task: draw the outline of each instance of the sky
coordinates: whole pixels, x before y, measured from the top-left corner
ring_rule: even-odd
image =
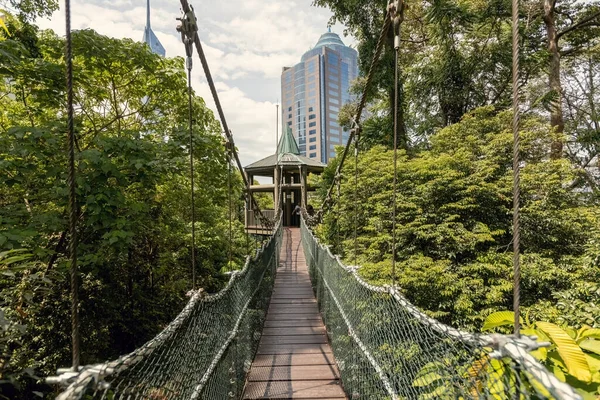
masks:
[[[316,44],[321,34],[326,32],[331,12],[327,9],[311,6],[312,0],[190,0],[198,18],[199,34],[215,82],[228,124],[233,133],[242,164],[246,165],[274,153],[276,129],[276,105],[281,96],[280,79],[282,67],[295,65],[303,54]],[[71,19],[72,29],[91,28],[104,35],[116,38],[129,38],[142,41],[146,17],[146,0],[71,0]],[[151,26],[166,50],[167,57],[184,56],[185,52],[180,36],[175,29],[180,12],[180,5],[178,0],[151,0]],[[194,49],[192,77],[194,91],[203,97],[210,108],[216,110],[197,55]],[[53,29],[58,35],[64,35],[65,27],[64,8],[60,8],[51,18],[38,20],[37,24],[43,29]],[[356,41],[350,37],[344,37],[344,27],[336,23],[331,30],[339,34],[345,44],[355,47]]]

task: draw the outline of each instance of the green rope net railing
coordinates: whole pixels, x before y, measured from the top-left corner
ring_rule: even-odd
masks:
[[[204,296],[199,292],[195,293],[181,313],[156,337],[132,353],[103,364],[82,367],[79,372],[65,372],[47,382],[69,385],[56,399],[216,399],[239,398],[243,390],[246,374],[250,367],[259,342],[269,300],[271,293],[280,250],[282,230],[279,222],[270,239],[263,245],[254,258],[248,257],[243,270],[233,272],[227,286],[217,294]]]
[[[519,338],[503,335],[481,335],[463,332],[440,323],[421,312],[391,286],[373,286],[362,280],[354,268],[346,266],[315,238],[302,219],[302,241],[317,300],[340,372],[344,388],[350,399],[478,399],[486,398],[501,399],[576,399],[580,398],[570,386],[561,382],[527,352],[541,346],[532,338],[524,336]]]

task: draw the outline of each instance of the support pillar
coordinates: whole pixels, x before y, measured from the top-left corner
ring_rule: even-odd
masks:
[[[307,186],[307,170],[306,166],[302,166],[301,171],[301,179],[302,187],[301,194],[302,198],[301,205],[304,209],[306,209],[308,205],[307,200],[307,193],[308,189]]]
[[[280,171],[278,166],[276,166],[274,170],[274,186],[273,199],[275,213],[276,215],[279,208],[279,201],[280,195],[279,191],[280,175]]]

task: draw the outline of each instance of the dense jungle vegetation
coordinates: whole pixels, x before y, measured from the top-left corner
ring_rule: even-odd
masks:
[[[128,352],[155,336],[187,303],[186,292],[191,289],[191,228],[187,80],[182,59],[162,58],[150,52],[144,44],[126,40],[109,39],[90,30],[74,31],[73,39],[78,176],[77,183],[81,314],[82,364],[100,362]],[[8,16],[0,45],[0,224],[0,397],[21,398],[50,389],[36,383],[36,377],[56,374],[56,368],[70,365],[70,318],[68,264],[67,170],[64,59],[64,39],[51,31],[39,31],[31,21],[35,15],[47,15],[58,5],[52,2],[14,2],[25,7],[18,16]],[[241,178],[233,174],[234,227],[233,265],[228,266],[229,211],[226,154],[218,122],[200,97],[193,97],[196,171],[196,252],[198,285],[210,293],[221,288],[227,278],[222,272],[242,264],[249,250],[238,214],[240,208]]]
[[[378,285],[392,283],[391,258],[396,253],[396,282],[410,301],[440,321],[471,331],[494,330],[510,333],[513,283],[512,250],[511,13],[509,0],[433,0],[407,2],[401,32],[400,66],[401,76],[398,88],[393,87],[393,34],[388,34],[371,97],[370,115],[363,122],[355,185],[355,161],[350,155],[342,171],[340,195],[317,232],[350,265],[360,265],[359,274]],[[588,398],[600,396],[600,264],[600,72],[600,2],[594,1],[551,0],[522,0],[521,5],[521,154],[521,299],[528,332],[553,343],[549,350],[535,355],[562,380],[566,380]],[[314,0],[317,5],[330,8],[334,13],[333,21],[341,21],[358,40],[360,70],[367,71],[386,12],[387,1],[347,0]],[[400,97],[396,245],[392,248],[393,102],[395,89]],[[570,337],[568,346],[582,363],[574,369],[562,343],[554,342],[547,327]],[[321,201],[333,181],[338,162],[334,159],[321,178],[321,193],[314,201]],[[348,126],[356,104],[349,104],[339,119]],[[358,95],[365,83],[359,80],[354,87]]]
[[[363,124],[357,186],[353,186],[354,162],[346,163],[340,198],[317,232],[351,263],[361,264],[360,274],[377,284],[391,282],[391,253],[397,254],[397,282],[410,301],[441,321],[469,330],[481,330],[488,315],[511,308],[512,301],[510,85],[511,81],[510,2],[505,0],[423,0],[407,2],[400,59],[401,84],[393,87],[393,37],[389,34],[370,97],[370,114]],[[106,38],[88,29],[74,32],[78,182],[81,288],[82,364],[93,363],[126,353],[152,337],[181,310],[190,287],[190,194],[189,190],[186,79],[182,59],[159,58],[138,42]],[[521,0],[522,169],[522,303],[531,321],[547,321],[567,329],[600,328],[600,173],[600,4],[596,1],[552,0]],[[36,29],[35,18],[48,15],[59,6],[54,0],[34,1],[7,0],[16,13],[8,14],[0,34],[0,397],[23,398],[51,390],[36,379],[69,364],[70,344],[65,126],[64,39],[53,32]],[[218,122],[199,97],[194,97],[194,128],[197,192],[197,253],[199,286],[213,292],[224,283],[223,270],[238,267],[249,250],[239,217],[241,183],[234,178],[234,265],[228,266],[228,168]],[[328,7],[359,41],[360,69],[367,72],[388,0],[315,0],[315,5]],[[396,89],[401,97],[398,181],[397,246],[391,248],[392,106]],[[590,394],[600,383],[600,335],[584,340],[592,380],[581,383]],[[334,178],[335,158],[319,180],[322,196]],[[550,364],[568,376],[571,372],[557,355]],[[339,119],[346,123],[354,105],[347,106]],[[358,227],[358,252],[354,254],[354,227]]]

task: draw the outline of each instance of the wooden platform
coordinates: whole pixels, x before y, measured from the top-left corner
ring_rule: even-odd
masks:
[[[347,399],[340,383],[338,370],[330,347],[328,343],[325,328],[317,307],[316,300],[313,293],[303,250],[300,241],[300,230],[296,228],[285,228],[282,248],[280,265],[277,272],[274,289],[259,347],[249,373],[243,399]]]

